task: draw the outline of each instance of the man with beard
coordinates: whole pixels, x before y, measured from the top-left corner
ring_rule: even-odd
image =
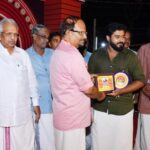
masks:
[[[33,27],[32,32],[33,43],[31,47],[27,49],[27,51],[30,57],[38,83],[39,92],[40,96],[39,100],[41,111],[41,116],[39,122],[35,124],[36,136],[36,150],[55,150],[54,138],[53,127],[53,122],[52,103],[52,98],[51,94],[50,85],[49,73],[50,73],[49,69],[49,65],[53,51],[52,49],[46,48],[48,41],[49,35],[50,33],[48,29],[45,25],[39,24],[37,24]]]
[[[86,28],[85,24],[82,19],[74,16],[68,16],[63,22],[61,26],[61,31],[62,39],[60,43],[54,52],[53,56],[52,56],[50,68],[51,72],[51,77],[50,75],[51,82],[51,86],[53,98],[54,121],[56,149],[59,150],[85,150],[85,128],[90,125],[91,121],[91,115],[90,98],[96,98],[101,102],[105,97],[104,92],[98,92],[97,88],[93,84],[91,77],[87,70],[85,61],[77,48],[80,46],[84,45],[85,40],[87,37],[86,32]]]
[[[92,105],[94,109],[94,112],[92,128],[92,144],[93,150],[132,150],[133,145],[132,140],[133,142],[133,107],[132,92],[133,92],[144,86],[145,79],[143,73],[143,72],[137,57],[133,52],[129,50],[124,48],[126,28],[126,26],[122,24],[116,23],[112,23],[107,26],[106,40],[107,38],[108,43],[107,47],[98,50],[94,52],[89,61],[89,72],[92,74],[96,74],[103,73],[105,76],[105,83],[101,88],[106,85],[110,83],[106,80],[109,75],[114,77],[114,85],[116,86],[106,93],[107,95],[104,101],[99,102],[95,99]],[[100,74],[99,77],[103,77]],[[113,81],[111,81],[111,84],[113,84]]]

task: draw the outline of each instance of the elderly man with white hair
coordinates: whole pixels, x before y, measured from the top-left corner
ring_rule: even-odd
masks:
[[[0,83],[1,81],[0,88],[0,150],[34,150],[34,146],[35,138],[33,123],[31,105],[31,100],[32,100],[34,112],[36,113],[35,121],[38,122],[40,115],[40,111],[38,99],[37,85],[36,80],[31,63],[29,57],[26,52],[22,49],[16,46],[17,40],[19,34],[19,30],[18,26],[14,20],[5,18],[0,21]]]

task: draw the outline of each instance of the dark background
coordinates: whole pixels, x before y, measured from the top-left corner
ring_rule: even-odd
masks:
[[[111,0],[86,0],[82,5],[82,17],[86,23],[87,27],[89,42],[89,47],[90,51],[93,51],[93,27],[94,17],[96,21],[96,36],[98,36],[98,43],[105,40],[104,32],[106,25],[112,22],[117,22],[125,24],[130,30],[132,34],[132,39],[131,48],[135,50],[139,50],[137,49],[143,44],[148,42],[149,40],[148,35],[150,34],[148,29],[150,22],[150,1],[148,0]]]
[[[36,17],[37,22],[43,24],[44,22],[44,5],[43,1],[39,0],[27,0],[25,1],[28,6],[32,11],[34,15],[35,19]]]

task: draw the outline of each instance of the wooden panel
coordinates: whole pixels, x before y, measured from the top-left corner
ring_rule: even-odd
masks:
[[[48,1],[44,3],[44,23],[49,27],[51,31],[55,31],[59,30],[60,23],[61,23],[63,19],[70,15],[76,16],[80,16],[81,14],[81,2],[80,2],[76,0],[48,0]]]
[[[62,14],[70,15],[70,14],[74,16],[80,16],[80,12],[76,11],[69,10],[65,9],[62,9],[61,15]]]

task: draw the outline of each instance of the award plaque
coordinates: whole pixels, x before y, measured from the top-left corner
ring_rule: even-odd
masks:
[[[127,86],[129,82],[129,79],[126,73],[122,72],[119,72],[114,75],[115,85],[116,90],[117,89],[121,89]]]
[[[96,78],[96,84],[99,92],[103,92],[101,91],[106,92],[110,92],[114,90],[115,88],[114,82],[114,78],[113,74],[98,74],[98,76]]]

